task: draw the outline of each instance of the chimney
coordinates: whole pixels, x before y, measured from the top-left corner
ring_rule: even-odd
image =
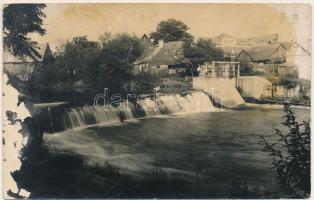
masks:
[[[163,48],[164,44],[164,40],[158,40],[158,46],[159,48]]]

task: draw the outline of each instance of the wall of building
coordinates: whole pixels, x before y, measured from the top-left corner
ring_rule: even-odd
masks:
[[[299,74],[299,78],[310,80],[311,78],[311,56],[306,52],[298,46],[294,47],[291,47],[289,51],[287,52],[286,57],[286,62],[288,63],[296,66],[298,70]]]

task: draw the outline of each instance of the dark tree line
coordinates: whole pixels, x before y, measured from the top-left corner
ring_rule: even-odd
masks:
[[[85,37],[76,37],[64,44],[55,54],[55,58],[52,62],[37,64],[30,80],[30,91],[34,98],[40,101],[67,101],[75,103],[92,103],[95,95],[103,92],[105,88],[110,88],[111,92],[122,94],[126,94],[131,81],[137,79],[130,73],[133,67],[132,63],[144,53],[144,46],[139,38],[135,36],[126,34],[116,34],[104,33],[98,41],[90,41]],[[169,20],[160,22],[157,28],[156,32],[151,33],[151,37],[155,42],[162,38],[165,42],[178,41],[185,41],[184,50],[184,54],[186,58],[190,59],[196,68],[198,64],[208,61],[222,58],[222,51],[216,48],[209,39],[199,39],[194,43],[193,36],[186,31],[189,29],[183,22],[169,18]]]
[[[185,41],[184,50],[184,56],[190,60],[194,65],[194,67],[206,61],[219,60],[223,60],[224,58],[223,51],[219,48],[217,48],[213,42],[209,39],[203,38],[199,38],[196,42],[192,34],[191,35],[188,31],[190,28],[180,20],[172,19],[168,19],[160,22],[157,26],[156,31],[150,33],[150,37],[156,45],[158,42],[158,40],[164,40],[164,42],[181,41]]]
[[[124,86],[132,77],[130,71],[133,63],[138,56],[140,56],[143,50],[140,43],[140,39],[135,36],[124,34],[110,35],[112,34],[104,34],[99,41],[91,41],[84,37],[77,37],[66,43],[56,52],[54,61],[49,63],[44,63],[36,65],[30,80],[30,90],[33,97],[41,101],[68,101],[74,103],[92,103],[95,95],[103,92],[105,88],[110,88],[111,92],[122,94],[126,93]]]

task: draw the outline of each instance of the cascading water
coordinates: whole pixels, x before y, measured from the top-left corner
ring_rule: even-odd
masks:
[[[193,112],[206,112],[213,111],[216,109],[215,108],[207,95],[201,92],[194,92],[188,94],[184,96],[178,95],[160,96],[159,99],[167,109],[170,113],[175,113],[188,112],[186,113]]]
[[[136,107],[132,102],[126,102],[120,103],[117,107],[109,106],[109,105],[102,109],[98,109],[93,106],[86,106],[75,108],[70,109],[62,115],[63,125],[64,129],[71,129],[77,127],[106,122],[111,123],[117,123],[121,121],[121,111],[125,117],[125,120],[129,120],[135,118],[134,116],[139,113],[143,113],[147,117],[149,117],[164,114],[187,113],[196,112],[206,112],[215,111],[215,108],[207,95],[201,92],[194,92],[182,96],[178,94],[172,95],[163,95],[159,96],[155,99],[145,98],[137,101]]]
[[[145,116],[152,116],[159,115],[161,114],[160,110],[161,111],[160,107],[158,105],[158,100],[153,100],[149,98],[144,98],[146,99],[139,100],[137,103],[137,110],[139,111],[143,111],[145,112]]]
[[[111,106],[107,106],[101,109],[98,109],[93,106],[85,106],[76,108],[72,108],[68,111],[62,116],[63,120],[63,124],[65,129],[69,129],[73,128],[87,125],[91,124],[95,124],[105,122],[111,123],[116,122],[120,122],[120,113],[123,112],[125,116],[125,119],[128,120],[134,118],[133,115],[134,109],[134,105],[130,103],[121,103],[119,106],[115,107]]]

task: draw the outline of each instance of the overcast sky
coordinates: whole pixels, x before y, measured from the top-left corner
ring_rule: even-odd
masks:
[[[268,34],[278,33],[283,41],[295,40],[299,42],[308,49],[309,45],[310,31],[310,23],[311,15],[309,6],[302,4],[47,4],[47,8],[44,11],[47,16],[44,22],[47,33],[44,37],[31,36],[41,43],[49,42],[53,48],[74,37],[86,35],[90,40],[97,40],[102,33],[107,32],[124,32],[133,33],[139,36],[152,31],[156,29],[157,24],[162,20],[172,18],[181,20],[190,27],[189,32],[196,37],[214,37],[222,33],[226,33],[241,38],[257,36]]]

